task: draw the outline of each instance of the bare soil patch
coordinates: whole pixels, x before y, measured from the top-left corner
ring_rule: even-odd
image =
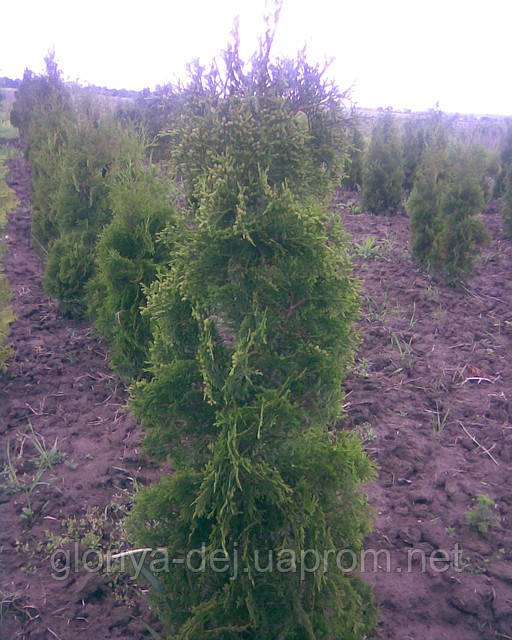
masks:
[[[56,640],[145,637],[147,630],[141,618],[147,614],[145,602],[135,591],[129,579],[88,573],[72,560],[73,570],[67,579],[57,580],[49,559],[51,552],[65,540],[73,550],[74,540],[85,537],[93,547],[122,549],[121,521],[130,504],[134,483],[144,484],[154,477],[156,472],[139,452],[140,431],[125,408],[127,397],[123,384],[111,371],[106,360],[106,346],[88,326],[63,317],[56,304],[45,296],[41,285],[42,265],[33,248],[30,233],[30,174],[25,160],[10,160],[9,184],[16,190],[20,205],[9,217],[5,269],[12,293],[12,305],[16,319],[11,328],[12,359],[0,385],[0,470],[8,463],[7,448],[17,481],[3,474],[0,482],[0,639]],[[56,442],[55,464],[44,470],[33,490],[28,491],[42,470],[36,440],[50,453]],[[16,481],[26,490],[16,490]]]
[[[371,561],[366,562],[366,578],[374,584],[381,617],[377,638],[399,640],[479,640],[512,637],[512,349],[512,244],[502,236],[500,215],[496,205],[489,206],[482,219],[493,238],[465,290],[455,291],[430,280],[409,257],[408,218],[404,215],[390,218],[343,213],[343,222],[356,243],[362,246],[369,235],[378,248],[372,257],[354,256],[364,295],[363,316],[360,323],[362,343],[355,370],[347,381],[348,425],[367,439],[366,448],[381,468],[377,484],[369,490],[377,515],[375,531],[367,543],[367,549],[382,550],[376,572]],[[497,506],[490,514],[501,523],[483,535],[468,524],[466,514],[474,508],[477,494],[487,494]],[[448,550],[453,558],[456,543],[460,551],[458,564],[441,562],[439,550]]]

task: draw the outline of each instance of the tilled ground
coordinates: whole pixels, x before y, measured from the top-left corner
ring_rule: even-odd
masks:
[[[493,239],[476,266],[475,275],[463,290],[455,291],[430,280],[411,260],[408,249],[409,236],[406,215],[389,218],[342,213],[345,226],[361,249],[356,251],[355,261],[364,296],[363,315],[360,325],[362,342],[356,368],[347,381],[348,427],[357,429],[366,441],[366,448],[380,467],[378,482],[369,491],[377,514],[375,531],[367,543],[366,550],[381,553],[375,566],[371,553],[365,557],[365,577],[374,584],[380,612],[379,638],[397,640],[479,640],[512,637],[512,407],[512,243],[502,236],[500,213],[492,204],[482,217]],[[494,524],[485,535],[469,525],[466,514],[474,508],[478,494],[487,495],[497,506],[483,514]],[[375,241],[364,244],[369,235]]]
[[[377,514],[375,531],[366,544],[365,577],[374,583],[380,614],[378,639],[457,640],[512,639],[512,423],[512,245],[502,237],[499,212],[491,206],[483,217],[493,239],[466,290],[452,291],[428,279],[409,257],[407,217],[384,218],[343,213],[344,224],[362,249],[353,256],[363,289],[362,343],[356,367],[346,382],[348,418],[344,426],[358,431],[380,468],[378,481],[368,489]],[[144,599],[125,578],[77,571],[67,576],[52,567],[49,556],[60,545],[71,552],[75,539],[92,548],[122,548],[121,522],[135,485],[155,479],[156,472],[139,453],[140,432],[125,409],[126,391],[106,362],[105,344],[86,326],[66,319],[41,290],[42,267],[30,240],[30,178],[24,160],[11,160],[10,181],[21,203],[10,216],[5,270],[13,292],[12,305],[17,319],[10,332],[14,355],[0,385],[0,467],[12,468],[0,480],[0,639],[44,640],[140,638],[148,634],[144,619],[150,621]],[[495,521],[485,536],[477,532],[465,518],[479,494],[486,494],[497,506],[486,514]],[[372,235],[375,249],[363,242]],[[46,457],[36,448],[38,443],[46,448]]]
[[[9,182],[19,198],[19,207],[10,215],[7,230],[7,251],[4,267],[12,293],[11,305],[17,320],[11,326],[12,359],[0,385],[0,468],[11,465],[11,474],[5,472],[0,480],[0,639],[5,640],[24,639],[139,638],[148,632],[140,617],[147,613],[143,598],[136,597],[128,579],[79,570],[85,548],[79,548],[75,557],[75,541],[85,539],[90,547],[117,550],[122,543],[120,522],[129,505],[134,483],[143,484],[156,475],[139,452],[140,434],[133,419],[125,409],[126,393],[122,383],[110,370],[106,361],[105,345],[90,328],[62,316],[55,303],[44,295],[41,284],[42,265],[33,248],[30,233],[30,178],[25,160],[10,160]],[[71,554],[72,571],[66,579],[62,566],[63,553],[56,553],[52,567],[50,554],[60,547]],[[46,449],[47,458],[38,451],[37,443]],[[97,564],[98,557],[91,553],[89,560]]]

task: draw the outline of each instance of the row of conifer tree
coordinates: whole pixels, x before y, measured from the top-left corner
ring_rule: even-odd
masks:
[[[368,636],[376,621],[370,586],[347,570],[370,528],[370,511],[361,487],[375,472],[358,439],[340,430],[343,379],[354,355],[358,289],[348,257],[348,238],[328,206],[333,187],[340,181],[349,146],[350,117],[341,94],[303,54],[292,60],[270,60],[272,35],[269,30],[249,64],[240,59],[236,35],[222,58],[224,69],[193,67],[188,85],[170,90],[164,102],[149,95],[118,113],[65,86],[52,56],[42,77],[26,71],[11,118],[20,129],[33,179],[33,236],[45,261],[44,287],[70,314],[87,315],[110,343],[113,366],[133,380],[131,405],[147,432],[146,450],[157,459],[170,458],[174,472],[139,493],[126,527],[131,541],[138,546],[169,549],[170,558],[185,558],[193,549],[228,558],[232,569],[219,572],[210,564],[194,572],[183,563],[158,577],[163,590],[153,593],[169,639],[357,639]],[[310,565],[316,553],[331,559],[312,571]]]
[[[302,52],[296,59],[273,60],[270,56],[273,35],[269,29],[249,63],[241,60],[236,33],[221,60],[208,70],[194,65],[187,84],[146,93],[117,109],[65,84],[51,55],[44,76],[25,72],[11,118],[20,131],[33,176],[33,238],[45,262],[44,286],[68,314],[88,317],[109,342],[112,365],[132,383],[131,405],[146,431],[146,449],[156,460],[171,459],[174,472],[139,493],[126,527],[131,541],[138,546],[167,548],[171,557],[185,557],[193,550],[238,561],[236,576],[208,565],[193,572],[183,564],[160,576],[162,590],[153,596],[169,637],[178,640],[229,639],[362,639],[376,624],[370,587],[347,569],[370,527],[371,515],[361,487],[375,472],[358,440],[340,429],[343,381],[357,342],[354,324],[358,311],[358,286],[350,268],[348,239],[329,205],[335,188],[361,189],[363,206],[372,213],[394,214],[405,201],[410,220],[412,253],[434,275],[455,286],[470,275],[474,255],[488,238],[478,215],[493,193],[502,196],[505,230],[512,232],[512,187],[507,145],[494,169],[488,155],[461,142],[438,111],[404,124],[400,135],[392,114],[386,113],[374,124],[366,150],[362,125],[346,107],[345,97]],[[335,550],[349,551],[341,562],[325,562],[311,572],[307,561]],[[263,572],[260,553],[268,560]]]
[[[480,133],[475,120],[470,127],[457,126],[457,116],[448,116],[439,111],[433,110],[427,113],[403,117],[400,124],[391,112],[384,113],[375,121],[365,150],[365,139],[356,124],[352,135],[355,142],[348,153],[353,166],[345,175],[342,185],[346,188],[361,190],[363,209],[374,214],[394,215],[405,205],[411,233],[410,250],[413,257],[422,264],[432,276],[449,285],[457,287],[471,276],[475,259],[484,245],[490,240],[479,215],[492,199],[498,200],[502,213],[504,235],[512,237],[512,127],[510,123],[498,125],[495,121],[488,126],[500,131],[492,137],[494,148],[488,144],[489,133],[483,124]]]

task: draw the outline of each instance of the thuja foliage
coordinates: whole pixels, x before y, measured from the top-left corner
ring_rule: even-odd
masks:
[[[423,114],[413,114],[404,121],[402,135],[403,163],[403,188],[408,191],[412,189],[417,170],[421,167],[426,151],[447,143],[452,128],[450,119],[441,111],[437,109],[433,109]]]
[[[360,190],[363,182],[363,157],[365,145],[365,140],[358,121],[355,119],[349,130],[348,139],[349,146],[344,168],[344,173],[341,185],[344,188],[350,190]]]
[[[368,150],[365,157],[363,176],[362,202],[364,207],[373,214],[394,214],[401,201],[402,196],[403,166],[401,141],[394,118],[389,111],[378,118],[374,125]]]
[[[411,190],[412,188],[416,172],[421,162],[426,143],[426,132],[423,117],[416,115],[410,117],[404,122],[402,139],[403,155],[403,186],[405,190]]]
[[[95,273],[87,287],[88,311],[96,327],[109,340],[112,365],[120,372],[128,377],[140,376],[147,358],[151,335],[148,315],[141,316],[141,309],[146,303],[146,289],[155,279],[158,266],[168,262],[171,251],[171,240],[166,245],[158,240],[159,233],[167,228],[169,238],[177,238],[179,221],[170,198],[172,189],[169,180],[153,166],[147,166],[145,159],[146,146],[141,140],[138,145],[138,155],[129,160],[122,158],[112,169],[113,178],[110,182],[109,203],[113,219],[102,231],[98,240],[94,265]]]
[[[32,222],[32,230],[39,247],[46,250],[50,240],[55,237],[55,198],[58,188],[60,172],[61,153],[67,141],[68,131],[74,116],[70,92],[63,82],[53,54],[49,54],[45,59],[46,65],[46,74],[36,75],[27,70],[16,93],[16,99],[11,112],[11,123],[19,128],[25,154],[31,165],[33,212]]]
[[[16,99],[12,107],[10,116],[11,124],[19,129],[20,137],[25,144],[25,150],[29,155],[32,144],[38,145],[39,140],[31,141],[30,137],[36,133],[30,131],[35,115],[41,116],[45,113],[48,118],[48,125],[53,124],[52,134],[60,129],[60,121],[63,114],[68,113],[72,110],[70,93],[65,87],[53,52],[49,52],[45,59],[46,73],[39,75],[29,70],[25,70],[23,78],[16,91]],[[42,136],[47,132],[41,132]]]
[[[512,237],[512,164],[505,177],[504,192],[501,203],[501,208],[503,219],[504,231],[507,236]]]
[[[61,152],[56,190],[53,194],[53,208],[50,233],[43,238],[49,249],[44,281],[46,292],[60,301],[63,310],[74,315],[83,315],[86,307],[85,293],[87,283],[93,271],[94,250],[99,234],[112,217],[112,210],[109,195],[109,182],[111,178],[111,168],[118,158],[130,158],[136,151],[136,136],[118,124],[110,114],[101,112],[94,104],[86,102],[77,109],[74,121],[67,131],[67,141]]]
[[[505,189],[506,176],[510,168],[512,168],[512,123],[509,121],[504,135],[501,142],[500,157],[500,167],[494,187],[494,197],[499,198],[503,196]]]
[[[301,207],[287,189],[278,194],[266,187],[258,206],[248,208],[242,194],[237,213],[240,224],[224,225],[218,215],[218,201],[210,195],[201,204],[200,227],[174,261],[174,272],[157,284],[150,306],[157,332],[153,354],[153,380],[140,388],[137,406],[147,408],[145,423],[170,445],[165,451],[183,448],[189,453],[178,472],[143,493],[134,510],[130,529],[138,544],[168,547],[171,554],[184,554],[205,544],[206,554],[224,550],[232,557],[239,552],[241,575],[220,574],[209,568],[192,576],[186,569],[162,576],[166,601],[159,602],[172,638],[292,638],[360,638],[370,630],[374,618],[368,590],[359,579],[343,574],[333,563],[326,570],[298,577],[304,550],[351,549],[357,552],[368,529],[369,513],[358,486],[371,477],[371,465],[354,438],[330,435],[327,426],[339,417],[342,375],[351,357],[356,299],[345,256],[345,237],[338,228],[326,234],[327,215],[317,206]],[[258,553],[275,552],[292,549],[298,566],[264,573],[258,570]],[[192,308],[181,333],[172,321],[183,314],[185,304]]]
[[[438,120],[436,130],[430,132],[429,139],[421,153],[421,163],[415,170],[414,175],[413,188],[406,204],[406,209],[410,219],[411,243],[411,252],[414,257],[428,267],[435,237],[439,231],[440,217],[440,202],[442,190],[446,182],[449,169],[449,160],[447,150],[448,140],[445,128],[441,120]]]
[[[341,383],[355,347],[354,321],[359,303],[347,256],[347,239],[338,222],[324,209],[318,156],[312,153],[309,124],[289,107],[290,99],[275,82],[265,47],[246,69],[228,49],[223,91],[216,91],[218,76],[205,74],[189,95],[193,117],[181,123],[183,137],[176,136],[190,203],[190,221],[173,247],[170,266],[151,287],[147,309],[154,337],[150,360],[151,379],[137,384],[133,401],[154,446],[170,457],[177,472],[140,493],[127,527],[136,544],[167,548],[171,557],[182,557],[203,546],[208,560],[194,572],[185,564],[161,575],[163,592],[154,596],[170,638],[183,640],[224,639],[359,639],[368,635],[376,621],[369,588],[359,579],[329,561],[320,570],[306,572],[305,550],[359,550],[371,517],[360,487],[374,472],[357,439],[334,430],[342,405]],[[229,559],[228,571],[217,571],[211,562],[212,555]],[[302,90],[309,101],[308,91],[296,82],[298,103]],[[191,167],[184,165],[184,150],[190,150]],[[267,567],[270,553],[275,566]]]
[[[438,275],[449,285],[456,286],[472,275],[474,260],[478,255],[480,250],[488,241],[488,235],[479,216],[484,204],[483,196],[479,180],[465,171],[464,167],[456,168],[455,175],[448,183],[443,190],[440,201],[440,208],[439,231],[435,236],[430,259],[432,272]]]
[[[259,54],[259,64],[249,68],[239,57],[237,36],[224,54],[226,71],[224,76],[216,66],[208,72],[198,65],[191,68],[191,83],[184,91],[185,100],[173,125],[167,133],[173,161],[186,186],[187,202],[195,208],[205,179],[204,167],[213,161],[212,173],[222,173],[228,164],[244,169],[235,176],[241,178],[251,200],[251,183],[257,183],[260,171],[265,169],[270,185],[287,183],[296,195],[323,197],[335,183],[339,185],[346,157],[347,132],[350,116],[344,107],[344,94],[324,78],[325,69],[309,65],[303,51],[293,60],[286,59],[273,62],[269,59],[270,41],[264,43]]]
[[[10,351],[7,341],[9,330],[9,326],[13,319],[12,311],[9,305],[9,291],[6,279],[2,271],[2,264],[4,252],[3,242],[0,239],[0,372],[2,372],[6,364]],[[16,198],[13,190],[7,185],[5,181],[7,170],[2,152],[0,150],[0,235],[4,230],[7,219],[7,213],[15,207],[16,203]]]
[[[431,273],[450,285],[456,286],[467,279],[472,273],[474,259],[483,245],[488,241],[488,235],[478,215],[482,210],[484,203],[482,187],[482,178],[477,170],[479,165],[473,160],[471,149],[463,149],[460,144],[453,143],[450,147],[433,144],[427,151],[423,162],[417,174],[407,207],[410,218],[411,238],[411,249],[414,257],[423,262]]]

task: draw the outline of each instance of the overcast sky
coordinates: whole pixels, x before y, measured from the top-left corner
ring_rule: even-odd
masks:
[[[285,0],[274,51],[278,55],[292,55],[307,42],[312,61],[335,57],[331,73],[342,89],[352,85],[352,98],[360,107],[431,108],[438,102],[442,110],[479,113],[512,114],[511,55],[512,0],[289,0]],[[183,77],[186,63],[195,58],[207,62],[225,46],[236,15],[240,15],[240,29],[243,51],[249,53],[255,48],[258,34],[262,32],[265,0],[5,0],[1,9],[0,74],[19,78],[26,67],[40,72],[44,54],[52,47],[66,78],[109,87],[139,89]]]

